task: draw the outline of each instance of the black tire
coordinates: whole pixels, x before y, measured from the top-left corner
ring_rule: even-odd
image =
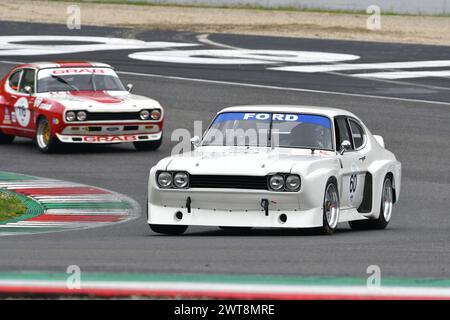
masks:
[[[149,224],[150,229],[154,232],[162,234],[173,235],[180,235],[184,233],[187,229],[189,227],[185,225],[159,225]]]
[[[323,208],[323,226],[318,230],[321,234],[326,235],[330,235],[334,233],[337,227],[339,216],[339,211],[340,205],[338,189],[337,184],[334,179],[330,178],[327,182],[324,193]],[[329,218],[327,218],[327,210],[332,210],[335,206],[337,211],[336,216],[332,218],[332,221],[329,221]],[[332,199],[328,199],[328,192],[332,192],[334,194],[334,198],[330,201]],[[333,204],[332,201],[338,202]]]
[[[10,144],[14,141],[15,137],[16,136],[7,135],[0,131],[0,144]]]
[[[161,145],[163,137],[161,136],[162,137],[158,140],[152,141],[134,142],[133,143],[136,150],[141,151],[150,151],[157,150]]]
[[[390,214],[388,220],[386,220],[385,209],[385,202],[384,202],[386,194],[384,193],[388,190],[384,190],[387,182],[390,187],[393,193],[392,184],[392,179],[388,174],[383,181],[383,188],[381,201],[380,206],[380,210],[379,217],[376,219],[366,220],[350,221],[349,224],[352,230],[381,230],[386,228],[390,220],[390,216],[392,212],[392,208],[393,202],[390,203],[391,208],[390,209]],[[390,199],[392,202],[392,193]]]
[[[62,144],[58,139],[52,135],[50,125],[46,117],[41,117],[38,122],[36,134],[36,144],[40,151],[44,153],[54,153],[61,149],[60,148]],[[50,130],[49,135],[46,135],[46,130]]]

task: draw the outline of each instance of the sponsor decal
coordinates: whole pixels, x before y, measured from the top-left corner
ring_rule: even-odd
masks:
[[[29,125],[31,118],[31,112],[30,112],[27,98],[23,97],[16,101],[15,105],[14,105],[17,121],[22,127],[26,127]]]
[[[3,109],[5,110],[4,113],[4,117],[3,124],[11,124],[11,117],[10,112],[8,108]]]
[[[58,125],[60,122],[58,118],[53,118],[52,122],[54,125]]]
[[[93,74],[91,73],[100,74],[104,74],[105,72],[104,68],[60,68],[58,69],[54,69],[51,73],[55,75],[66,74]]]
[[[329,119],[327,117],[318,115],[295,114],[279,113],[235,113],[231,112],[229,113],[222,113],[216,118],[215,122],[231,121],[242,120],[246,120],[269,121],[271,118],[273,121],[311,123],[320,125],[326,128],[331,128],[331,124]]]
[[[133,142],[138,140],[138,137],[134,135],[130,135],[128,136],[89,136],[83,137],[83,141],[86,142]]]

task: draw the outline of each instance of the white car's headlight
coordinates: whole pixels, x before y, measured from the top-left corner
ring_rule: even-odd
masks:
[[[87,113],[84,111],[79,111],[77,114],[77,120],[80,121],[85,121],[87,118]]]
[[[285,183],[286,189],[290,191],[297,191],[300,187],[301,181],[299,176],[297,175],[288,175],[286,178]]]
[[[172,174],[168,172],[160,172],[157,177],[157,182],[159,186],[163,188],[167,188],[171,187],[172,183]]]
[[[282,175],[278,175],[278,174],[270,177],[269,181],[269,185],[270,189],[277,191],[279,191],[283,189],[284,185],[284,178]]]
[[[189,182],[189,177],[186,173],[182,172],[179,172],[175,174],[173,178],[173,183],[175,187],[180,188],[185,188],[188,186]]]
[[[75,120],[76,119],[76,115],[75,112],[70,111],[66,113],[66,120],[70,122]]]

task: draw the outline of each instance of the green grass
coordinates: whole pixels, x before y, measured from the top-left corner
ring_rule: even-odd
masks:
[[[0,221],[12,219],[17,218],[17,217],[26,213],[27,209],[26,207],[20,199],[11,194],[2,192],[0,190]]]
[[[270,8],[254,5],[248,5],[244,4],[240,5],[232,5],[228,6],[224,5],[217,6],[213,6],[198,4],[175,4],[157,3],[135,0],[49,0],[47,1],[59,2],[82,3],[107,4],[132,5],[137,6],[150,6],[192,8],[209,8],[232,9],[248,9],[266,11],[276,11],[299,12],[325,13],[336,14],[352,14],[367,15],[366,11],[362,10],[330,10],[324,9],[303,7],[303,8],[283,6]],[[381,10],[381,14],[387,16],[421,16],[444,17],[449,17],[450,14],[438,14],[434,15],[428,14],[418,14],[396,13]]]

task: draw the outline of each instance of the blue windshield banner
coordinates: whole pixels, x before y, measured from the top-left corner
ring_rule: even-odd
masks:
[[[316,115],[300,114],[278,113],[242,113],[231,112],[219,114],[214,122],[216,123],[226,121],[237,121],[235,120],[244,121],[246,120],[251,121],[270,121],[271,118],[274,121],[289,122],[293,122],[310,123],[320,125],[326,128],[331,128],[331,124],[329,118],[324,116]]]

